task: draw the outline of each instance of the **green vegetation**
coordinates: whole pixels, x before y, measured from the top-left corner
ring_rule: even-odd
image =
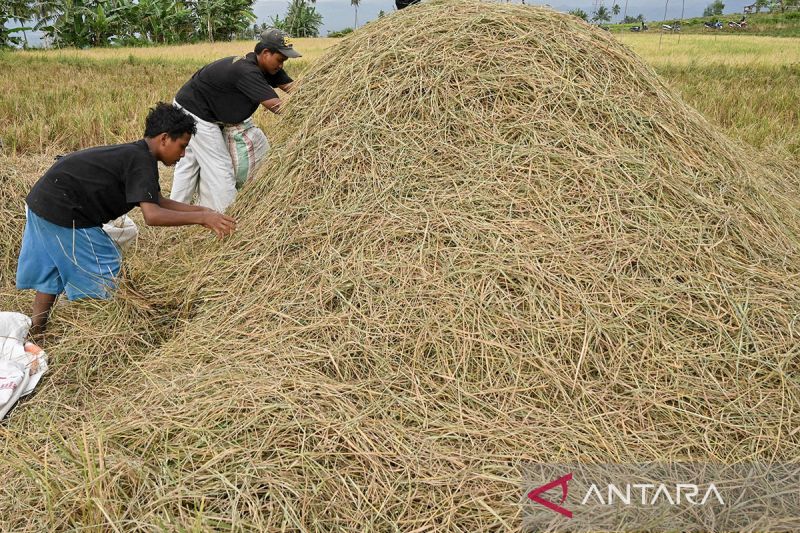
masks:
[[[569,14],[579,18],[587,22],[588,22],[589,18],[588,12],[587,14],[583,9],[577,8],[575,9],[571,10],[570,9]]]
[[[328,37],[333,38],[340,38],[345,36],[353,32],[353,28],[344,28],[344,29],[336,31],[330,32],[328,33]]]
[[[308,1],[304,0],[292,0],[283,19],[277,16],[272,18],[272,26],[283,30],[295,37],[303,38],[319,36],[319,29],[322,23],[322,17]]]
[[[778,37],[800,37],[800,10],[788,10],[783,13],[779,11],[768,13],[756,13],[746,16],[746,28],[729,26],[727,22],[739,22],[745,15],[737,13],[680,19],[667,19],[666,23],[673,26],[678,22],[681,27],[681,33],[700,33],[712,35],[716,34],[773,36]],[[629,19],[629,23],[615,24],[608,26],[612,32],[629,32],[631,27],[640,24],[638,20]],[[650,33],[658,33],[662,21],[649,21]],[[708,28],[704,23],[712,23],[719,20],[723,26],[719,29]]]
[[[6,24],[10,22],[14,22],[18,25],[23,23],[33,16],[35,12],[34,5],[27,0],[0,0],[0,49],[13,46],[24,44],[25,40],[25,32],[33,28],[26,25],[14,28],[7,28]]]
[[[184,42],[229,40],[249,34],[251,25],[256,18],[252,11],[253,0],[52,0],[37,3],[33,0],[0,0],[0,47],[20,44],[20,37],[10,35],[11,31],[5,29],[4,24],[11,19],[17,22],[36,20],[35,28],[42,30],[46,38],[58,47],[92,47],[116,44],[138,45],[150,43],[177,43]]]
[[[715,0],[710,4],[708,5],[704,11],[703,17],[721,16],[723,14],[725,5],[721,0]]]
[[[800,87],[800,69],[792,66],[745,68],[722,65],[683,65],[659,67],[657,71],[677,89],[688,103],[703,113],[706,118],[719,126],[730,135],[756,147],[765,149],[777,155],[792,157],[796,162],[800,163],[800,106],[800,95],[790,87]]]

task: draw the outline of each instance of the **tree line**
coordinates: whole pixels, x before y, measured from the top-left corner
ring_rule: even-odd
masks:
[[[252,10],[253,0],[0,0],[0,46],[13,46],[22,44],[26,31],[35,30],[41,31],[47,43],[57,47],[87,47],[117,45],[170,44],[203,41],[222,41],[245,37],[252,38],[254,31],[260,28],[250,26],[257,20]],[[6,27],[8,23],[16,23],[21,27],[10,29]]]
[[[755,0],[753,4],[749,7],[753,8],[755,13],[760,13],[763,8],[770,13],[778,12],[785,13],[787,9],[796,9],[800,7],[800,0]],[[722,15],[725,6],[722,0],[716,0],[708,5],[705,10],[703,16],[707,16]]]
[[[619,15],[621,8],[619,4],[614,3],[610,9],[602,3],[597,4],[591,14],[591,22],[598,23],[606,23],[611,21],[612,15],[615,16]],[[589,22],[590,20],[590,14],[579,8],[569,11],[570,14]],[[642,14],[636,17],[630,17],[626,15],[624,18],[626,20],[637,21],[643,18]],[[626,11],[627,9],[627,1],[626,3]]]

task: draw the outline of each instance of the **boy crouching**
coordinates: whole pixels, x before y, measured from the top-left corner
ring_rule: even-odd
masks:
[[[109,298],[115,287],[121,264],[121,254],[115,243],[102,229],[102,225],[125,214],[137,206],[141,209],[146,224],[153,226],[201,225],[215,232],[219,238],[231,234],[237,225],[233,218],[204,207],[190,205],[165,198],[161,195],[157,162],[172,166],[182,157],[195,130],[195,122],[191,117],[174,106],[160,102],[150,110],[146,120],[144,138],[131,143],[85,149],[62,157],[38,180],[27,197],[27,219],[18,264],[16,282],[17,289],[36,289],[33,305],[31,335],[40,338],[45,330],[49,314],[59,294],[65,292],[69,300],[85,298]]]

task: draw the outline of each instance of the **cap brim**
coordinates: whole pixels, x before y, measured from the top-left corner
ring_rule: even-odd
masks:
[[[278,51],[284,55],[289,58],[298,58],[303,56],[298,52],[292,48],[279,48]]]

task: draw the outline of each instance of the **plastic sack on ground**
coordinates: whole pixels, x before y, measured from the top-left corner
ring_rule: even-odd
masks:
[[[122,250],[135,241],[138,235],[138,228],[131,218],[126,215],[122,216],[103,225],[103,229],[117,245]]]
[[[48,368],[47,361],[47,354],[35,344],[29,342],[25,342],[31,323],[30,319],[23,314],[11,312],[0,312],[0,420],[4,417],[19,398],[32,392]]]
[[[223,127],[223,136],[232,159],[237,190],[241,189],[246,182],[254,177],[256,172],[264,160],[269,148],[269,144],[265,135],[261,129],[257,127],[250,118],[239,124]]]

